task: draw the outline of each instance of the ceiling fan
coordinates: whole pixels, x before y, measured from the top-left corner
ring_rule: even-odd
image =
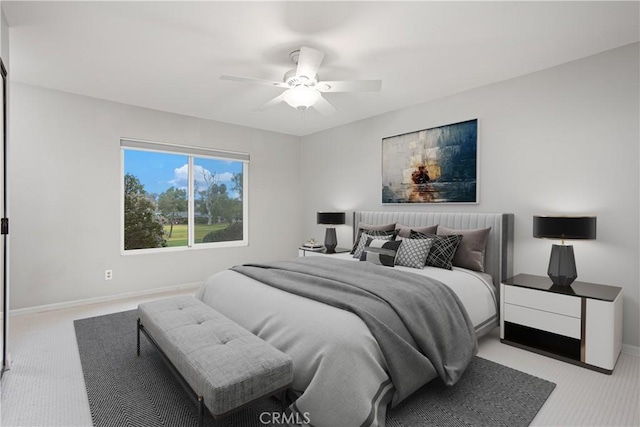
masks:
[[[290,58],[296,67],[285,74],[282,82],[271,81],[253,78],[222,75],[221,79],[226,80],[261,84],[286,89],[284,92],[256,109],[260,111],[284,102],[299,110],[304,110],[313,107],[322,114],[330,114],[336,111],[335,107],[322,96],[323,93],[342,92],[370,92],[381,91],[381,80],[328,81],[319,81],[318,70],[324,58],[324,52],[308,47],[302,47],[290,53]]]

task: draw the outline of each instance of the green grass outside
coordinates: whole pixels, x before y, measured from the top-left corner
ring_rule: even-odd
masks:
[[[165,225],[164,228],[168,247],[186,246],[188,241],[188,231],[187,224],[178,224],[173,226],[172,238],[167,237],[169,233],[170,225]],[[212,231],[223,229],[230,225],[226,223],[222,223],[220,224],[211,224],[213,225],[199,224],[195,224],[195,243],[202,243],[202,240],[205,235]]]

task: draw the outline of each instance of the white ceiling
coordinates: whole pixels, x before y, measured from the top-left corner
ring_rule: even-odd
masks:
[[[175,113],[297,135],[305,135],[455,93],[544,69],[640,40],[639,3],[635,2],[356,2],[53,2],[1,1],[10,27],[10,76],[15,81]],[[303,45],[319,49],[327,53],[318,75],[325,80],[382,79],[381,93],[334,93],[324,95],[339,111],[326,117],[316,111],[298,112],[284,103],[261,113],[252,110],[281,93],[279,88],[219,80],[222,73],[277,81],[293,66],[287,54]]]

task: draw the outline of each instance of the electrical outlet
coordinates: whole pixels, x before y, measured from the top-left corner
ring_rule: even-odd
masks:
[[[113,277],[113,271],[111,270],[105,270],[105,280],[111,280]]]

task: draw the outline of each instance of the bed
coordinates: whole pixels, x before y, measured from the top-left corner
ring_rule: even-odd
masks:
[[[442,374],[438,363],[423,363],[411,373],[414,382],[408,387],[395,386],[392,381],[393,367],[385,351],[384,341],[374,337],[369,324],[353,312],[271,286],[244,273],[232,269],[215,274],[207,279],[196,296],[223,314],[289,355],[294,360],[294,378],[292,386],[296,399],[290,408],[302,419],[317,427],[341,425],[350,426],[383,426],[387,408],[397,404],[414,390]],[[398,266],[391,268],[357,262],[350,253],[321,257],[304,268],[329,271],[335,276],[352,266],[364,269],[362,274],[379,271],[385,274],[410,276],[417,281],[434,279],[445,286],[463,306],[467,321],[475,337],[482,335],[498,325],[498,291],[500,281],[511,275],[513,247],[513,215],[501,213],[454,213],[386,212],[355,212],[353,216],[354,240],[362,223],[372,226],[395,223],[415,229],[435,225],[457,230],[489,229],[484,255],[484,273],[454,266],[451,270],[432,267],[421,269]],[[291,260],[278,263],[297,266],[304,261]]]

